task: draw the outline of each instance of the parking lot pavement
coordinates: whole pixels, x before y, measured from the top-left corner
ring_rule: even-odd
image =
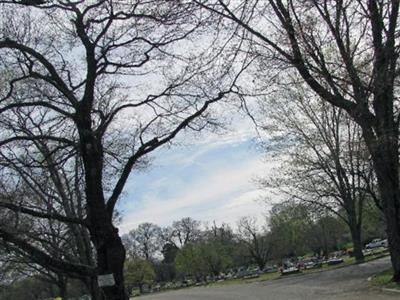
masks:
[[[369,287],[367,278],[390,267],[390,259],[386,257],[374,261],[359,265],[354,265],[337,269],[315,273],[302,275],[296,275],[258,283],[203,287],[190,288],[146,296],[135,299],[152,300],[248,300],[320,300],[324,299],[347,300],[383,300],[400,299],[400,294],[384,292]]]

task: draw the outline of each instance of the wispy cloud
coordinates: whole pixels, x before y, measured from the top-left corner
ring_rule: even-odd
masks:
[[[243,216],[255,216],[262,220],[269,207],[261,199],[265,194],[265,190],[260,190],[253,179],[263,175],[280,162],[265,163],[264,154],[259,152],[254,142],[257,135],[253,125],[248,118],[242,118],[236,115],[228,131],[223,134],[203,133],[199,135],[180,135],[177,141],[180,146],[161,149],[154,154],[154,163],[148,170],[138,174],[132,174],[125,191],[126,199],[120,206],[124,214],[123,221],[120,227],[121,232],[125,233],[143,222],[152,222],[164,226],[169,225],[175,220],[188,216],[204,221],[226,222],[235,225],[238,219]]]
[[[247,215],[258,215],[265,210],[265,206],[257,201],[263,193],[251,182],[254,176],[262,174],[265,170],[265,164],[260,160],[262,155],[248,150],[249,141],[242,141],[238,147],[228,146],[209,147],[205,145],[205,149],[199,149],[196,156],[198,166],[193,166],[193,162],[188,164],[193,168],[178,171],[174,174],[168,174],[168,165],[165,171],[160,173],[161,178],[148,184],[149,190],[143,192],[139,203],[126,211],[121,229],[122,232],[126,232],[143,222],[151,222],[163,225],[168,225],[174,220],[189,216],[205,221],[213,221],[235,223],[239,217]],[[178,188],[173,196],[165,195],[159,191],[170,188],[174,189],[175,185]],[[175,153],[175,164],[181,165],[189,162],[179,160],[179,155]],[[194,178],[180,178],[183,176],[193,176]]]

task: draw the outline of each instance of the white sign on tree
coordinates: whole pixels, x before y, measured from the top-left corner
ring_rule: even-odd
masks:
[[[98,276],[98,283],[99,287],[115,286],[115,280],[113,274],[103,274]]]

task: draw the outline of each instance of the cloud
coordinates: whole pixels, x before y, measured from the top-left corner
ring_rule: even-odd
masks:
[[[265,191],[260,189],[254,188],[256,189],[251,189],[239,195],[223,205],[218,210],[209,212],[209,214],[204,216],[205,221],[209,221],[218,220],[216,221],[227,223],[235,226],[238,220],[242,217],[248,216],[257,218],[260,224],[265,221],[265,217],[270,207],[268,204],[263,202],[262,199],[265,195]]]
[[[254,125],[249,122],[236,122],[231,126],[230,130],[227,130],[223,133],[196,133],[196,136],[188,135],[183,135],[178,137],[178,142],[181,146],[176,146],[170,149],[175,149],[175,151],[171,151],[167,157],[162,160],[162,164],[176,164],[178,160],[180,165],[189,165],[197,162],[197,159],[208,152],[224,147],[233,147],[244,144],[255,139],[256,133]],[[182,155],[181,151],[185,152],[185,155]]]
[[[155,152],[153,156],[153,165],[146,171],[131,176],[125,190],[126,200],[120,206],[124,214],[121,231],[126,232],[143,222],[152,222],[163,226],[168,225],[173,221],[188,216],[204,221],[226,222],[234,225],[241,216],[258,216],[261,220],[270,207],[259,200],[266,194],[265,190],[261,190],[251,181],[256,177],[263,176],[279,165],[280,161],[265,161],[265,153],[260,153],[255,144],[257,134],[251,121],[236,114],[232,119],[228,130],[222,134],[203,132],[194,134],[188,133],[178,135],[176,142],[179,146],[166,147]]]
[[[198,150],[204,154],[197,156],[199,164],[204,166],[194,180],[188,180],[184,186],[178,176],[190,176],[190,168],[187,174],[177,173],[172,176],[166,171],[156,184],[150,182],[151,189],[143,194],[140,204],[133,207],[125,213],[121,227],[121,232],[126,232],[143,222],[151,222],[165,226],[178,219],[188,216],[204,221],[210,221],[214,220],[234,223],[240,216],[259,214],[261,209],[266,209],[256,201],[262,193],[250,180],[256,175],[260,175],[265,171],[265,166],[262,162],[259,155],[249,155],[247,147],[230,148],[220,146],[215,148],[212,152],[216,151],[218,155],[205,155],[212,150],[210,148]],[[163,185],[173,188],[178,175],[177,191],[174,196],[165,197],[159,190],[163,189]],[[231,156],[238,155],[242,159],[230,160]],[[242,152],[240,156],[236,151]]]

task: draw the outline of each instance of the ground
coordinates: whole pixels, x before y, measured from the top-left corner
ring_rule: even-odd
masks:
[[[359,265],[354,265],[332,270],[302,275],[295,275],[288,277],[281,277],[278,279],[262,282],[246,284],[228,285],[205,287],[199,287],[179,290],[157,294],[150,295],[139,298],[145,300],[244,300],[319,300],[324,299],[347,300],[381,300],[400,299],[400,294],[385,292],[371,286],[367,280],[369,277],[390,267],[390,259],[387,257]]]

